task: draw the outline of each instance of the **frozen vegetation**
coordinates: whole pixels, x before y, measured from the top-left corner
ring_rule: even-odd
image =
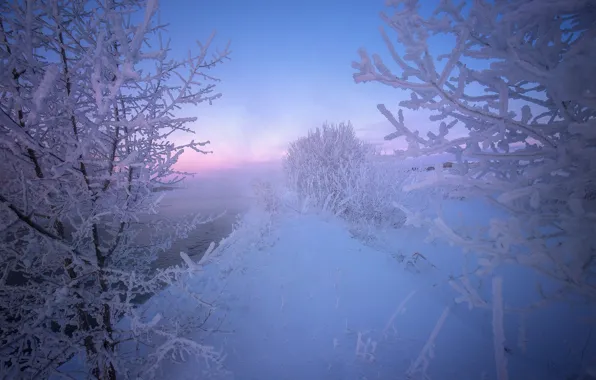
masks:
[[[596,378],[596,345],[592,337],[596,311],[596,152],[596,80],[592,70],[596,57],[596,8],[591,0],[438,1],[434,14],[421,14],[418,0],[388,1],[381,35],[388,49],[383,56],[359,49],[359,60],[353,63],[355,83],[374,82],[407,91],[410,97],[392,108],[379,103],[378,109],[394,128],[385,140],[403,139],[407,148],[384,156],[357,137],[350,123],[323,125],[290,144],[283,162],[283,178],[244,178],[244,186],[251,188],[252,207],[239,218],[231,234],[194,257],[182,250],[179,265],[155,270],[154,261],[215,216],[195,216],[185,219],[155,217],[167,187],[178,186],[185,175],[174,168],[185,148],[207,154],[207,142],[172,143],[170,135],[193,132],[187,125],[195,119],[176,116],[180,106],[216,101],[214,69],[229,57],[228,49],[211,51],[212,36],[182,62],[169,60],[156,0],[107,3],[50,0],[0,3],[0,175],[0,378],[5,379],[71,378],[112,380],[121,378],[226,379],[486,379],[588,380]],[[435,128],[424,136],[407,122],[412,112],[426,112]],[[450,48],[436,53],[430,41],[440,35]]]

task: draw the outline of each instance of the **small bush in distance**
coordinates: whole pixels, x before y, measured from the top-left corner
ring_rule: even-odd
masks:
[[[337,196],[341,195],[341,188],[345,186],[345,181],[351,179],[364,163],[366,154],[371,150],[367,145],[356,137],[353,127],[350,123],[330,124],[325,123],[322,127],[308,133],[308,135],[291,143],[284,161],[284,172],[291,187],[303,198],[308,197],[311,202],[322,207],[327,197],[331,194]]]
[[[357,138],[351,123],[326,124],[291,143],[284,161],[284,171],[290,187],[303,199],[307,199],[313,206],[327,210],[352,221],[364,221],[376,224],[396,224],[401,218],[396,218],[396,211],[390,204],[397,188],[397,179],[385,172],[381,161],[371,145]]]

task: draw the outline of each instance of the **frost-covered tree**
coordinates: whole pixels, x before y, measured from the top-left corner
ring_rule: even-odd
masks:
[[[308,132],[307,136],[298,139],[289,145],[284,161],[284,168],[287,178],[301,197],[310,197],[312,202],[322,205],[328,195],[336,196],[339,190],[343,185],[337,182],[341,180],[348,180],[354,178],[353,173],[358,170],[360,166],[364,164],[366,156],[370,151],[369,147],[362,141],[356,137],[354,129],[350,123],[335,125],[326,123],[322,127]]]
[[[214,101],[221,95],[213,92],[216,79],[206,73],[228,57],[228,50],[210,53],[213,36],[194,53],[179,61],[167,59],[169,48],[161,36],[164,26],[157,20],[158,0],[117,0],[95,1],[73,0],[27,1],[5,1],[0,3],[0,375],[4,378],[43,378],[60,372],[59,366],[75,356],[84,357],[89,378],[112,379],[136,375],[149,376],[162,358],[182,352],[218,361],[218,354],[210,348],[184,338],[186,323],[174,320],[160,320],[159,315],[143,316],[137,307],[140,299],[184,278],[191,271],[198,268],[194,263],[185,269],[180,267],[154,271],[151,265],[157,255],[170,247],[172,238],[183,237],[202,220],[195,218],[182,222],[155,222],[143,225],[144,215],[154,214],[160,199],[160,188],[178,183],[185,175],[172,167],[186,148],[205,153],[203,141],[177,145],[170,140],[171,133],[192,132],[187,125],[196,119],[176,117],[179,107]],[[150,240],[138,240],[140,229],[156,232]],[[148,354],[143,360],[134,354],[135,346]]]
[[[396,225],[404,219],[401,211],[392,209],[390,195],[395,192],[399,184],[395,177],[390,175],[386,166],[372,146],[357,137],[351,124],[337,124],[326,124],[291,143],[283,162],[285,175],[291,189],[295,191],[302,200],[355,222],[364,222],[377,224]],[[394,174],[394,170],[389,170]]]
[[[436,170],[432,177],[405,189],[410,190],[443,185],[454,186],[467,195],[486,198],[505,212],[506,218],[495,218],[474,233],[457,230],[439,216],[435,219],[417,218],[416,210],[408,210],[410,223],[429,225],[432,236],[445,238],[477,254],[478,274],[488,273],[501,264],[512,263],[531,267],[560,285],[558,290],[544,297],[565,297],[571,294],[584,296],[592,302],[596,301],[596,207],[594,180],[596,176],[596,77],[593,72],[596,59],[596,3],[591,0],[481,0],[455,3],[450,0],[441,0],[432,14],[425,14],[416,0],[389,0],[390,12],[380,14],[382,19],[397,38],[396,42],[382,29],[382,36],[389,51],[391,64],[376,54],[371,56],[364,49],[360,50],[360,61],[354,63],[356,83],[375,82],[410,91],[410,99],[399,102],[399,107],[430,112],[430,123],[436,123],[436,129],[423,136],[407,126],[401,108],[396,114],[380,103],[378,109],[396,129],[386,139],[405,138],[409,148],[396,153],[406,156],[417,156],[448,152],[455,156],[451,170]],[[467,299],[475,305],[472,295],[466,294]]]

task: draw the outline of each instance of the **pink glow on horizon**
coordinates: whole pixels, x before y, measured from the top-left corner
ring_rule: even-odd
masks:
[[[178,170],[192,172],[208,172],[231,169],[273,162],[280,162],[286,151],[279,148],[269,147],[263,147],[263,149],[257,152],[253,150],[247,154],[240,154],[243,152],[231,152],[225,150],[221,152],[214,150],[214,153],[208,154],[203,154],[192,151],[184,151],[175,167]]]
[[[251,127],[250,119],[245,111],[241,112],[237,109],[224,109],[223,116],[209,118],[203,127],[211,125],[211,128],[197,128],[197,134],[212,142],[204,148],[214,153],[208,154],[201,154],[187,149],[181,156],[176,166],[177,170],[192,172],[208,172],[253,166],[258,166],[264,163],[280,162],[286,152],[288,145],[301,136],[307,135],[310,124],[312,129],[322,124],[297,122],[293,122],[290,117],[275,123],[254,124],[258,127]],[[385,142],[384,137],[396,129],[387,121],[374,114],[357,114],[352,117],[357,120],[353,125],[357,136],[361,139],[378,147],[383,154],[392,154],[394,150],[403,150],[408,148],[404,136]],[[427,132],[438,130],[438,123],[429,121],[429,112],[410,112],[406,111],[406,124],[414,130],[418,130],[421,136],[426,136]],[[450,132],[449,138],[462,137],[466,135],[465,131],[456,128]],[[182,144],[188,136],[184,136],[177,142]],[[213,112],[221,110],[213,108]]]
[[[225,136],[222,140],[214,139],[213,143],[204,149],[214,151],[209,154],[203,154],[187,149],[181,156],[175,167],[178,170],[192,172],[209,172],[236,168],[267,163],[280,162],[286,153],[288,145],[297,138],[296,130],[289,128],[285,130],[280,128],[276,131],[268,131],[261,133],[258,139],[246,140],[240,137],[232,138]],[[356,133],[358,137],[377,146],[385,153],[392,153],[394,149],[405,149],[406,145],[403,138],[399,138],[392,141],[383,141],[383,135],[388,129],[387,125],[381,126],[375,123],[372,128],[356,128]],[[305,131],[302,135],[306,135]]]

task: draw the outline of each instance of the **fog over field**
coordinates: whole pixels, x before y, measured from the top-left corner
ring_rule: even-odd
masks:
[[[193,177],[189,177],[180,183],[180,188],[166,192],[159,208],[157,217],[163,217],[178,219],[186,216],[199,214],[205,217],[214,216],[220,216],[214,220],[201,225],[187,238],[175,242],[170,250],[159,257],[155,264],[156,267],[164,267],[181,262],[179,251],[185,251],[191,256],[202,255],[211,242],[218,242],[230,233],[239,216],[243,215],[254,200],[253,181],[260,180],[278,183],[282,180],[281,162],[262,164],[253,164],[243,167],[199,173]]]
[[[246,166],[201,172],[181,182],[178,189],[166,192],[159,209],[159,215],[175,219],[194,214],[200,214],[206,217],[224,214],[213,221],[200,226],[186,239],[174,242],[172,249],[160,256],[156,263],[156,267],[163,267],[181,262],[179,254],[180,250],[187,252],[192,256],[202,255],[212,241],[217,242],[228,235],[239,216],[243,215],[255,200],[253,185],[256,181],[265,181],[275,185],[283,183],[282,161],[257,164],[247,164]],[[440,165],[453,157],[446,154],[404,159],[397,162],[393,156],[376,156],[380,163],[387,160],[393,165],[398,165],[407,171],[413,168],[425,169],[430,166]]]

